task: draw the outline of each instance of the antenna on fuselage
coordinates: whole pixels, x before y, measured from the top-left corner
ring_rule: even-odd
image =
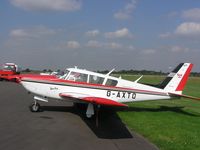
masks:
[[[106,74],[106,76],[109,76],[115,69],[114,67],[111,71]]]
[[[136,80],[133,82],[137,83],[143,76],[144,75],[141,76]]]

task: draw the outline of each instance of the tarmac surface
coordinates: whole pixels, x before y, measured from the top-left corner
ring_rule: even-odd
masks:
[[[89,120],[85,118],[85,110],[76,108],[71,104],[59,102],[40,103],[42,106],[43,112],[31,113],[28,106],[33,102],[33,95],[29,95],[25,89],[19,84],[7,82],[0,82],[0,150],[12,150],[16,149],[25,150],[76,150],[80,149],[83,150],[158,150],[158,148],[136,133],[131,133],[124,123],[120,119],[113,110],[107,109],[100,110],[99,123],[99,127],[97,128],[94,120]]]

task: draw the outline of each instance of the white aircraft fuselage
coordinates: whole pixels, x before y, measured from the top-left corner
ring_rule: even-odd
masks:
[[[38,101],[43,101],[48,102],[49,99],[56,99],[62,101],[78,103],[88,103],[88,107],[86,113],[87,117],[91,117],[94,113],[94,109],[93,105],[120,106],[128,106],[124,103],[139,101],[169,99],[175,96],[181,96],[184,87],[193,65],[189,63],[182,63],[173,70],[160,85],[154,86],[138,83],[139,79],[135,81],[130,81],[119,78],[114,77],[110,75],[112,71],[107,74],[102,74],[81,69],[75,68],[71,68],[67,69],[66,74],[59,78],[46,79],[42,78],[30,78],[26,77],[22,78],[20,82],[24,87],[27,90],[34,95],[35,102],[32,106],[32,111],[38,111],[39,107]]]

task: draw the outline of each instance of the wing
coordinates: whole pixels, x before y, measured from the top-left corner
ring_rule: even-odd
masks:
[[[187,95],[179,94],[173,93],[169,93],[170,96],[181,97],[187,98],[195,100],[200,100],[200,98]]]
[[[60,93],[59,96],[63,98],[72,98],[80,100],[80,101],[94,104],[101,105],[111,106],[124,107],[128,107],[128,105],[123,104],[110,99],[98,97],[87,95],[82,94],[78,93]]]

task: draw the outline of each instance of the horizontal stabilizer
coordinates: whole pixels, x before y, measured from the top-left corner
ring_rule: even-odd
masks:
[[[187,95],[179,94],[173,93],[169,93],[169,95],[173,97],[173,96],[176,97],[182,97],[195,100],[200,100],[200,98]]]

